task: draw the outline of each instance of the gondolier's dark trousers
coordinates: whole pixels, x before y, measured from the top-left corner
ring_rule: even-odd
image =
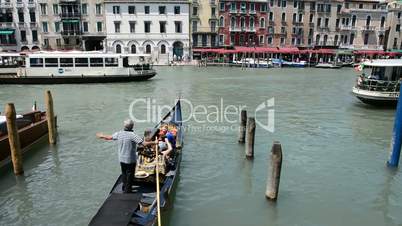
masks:
[[[135,172],[135,168],[136,164],[134,163],[128,164],[120,162],[122,174],[123,186],[122,190],[123,188],[124,193],[131,193],[132,191],[132,187],[134,179]]]

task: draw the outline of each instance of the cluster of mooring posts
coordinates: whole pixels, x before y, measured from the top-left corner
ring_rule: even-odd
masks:
[[[16,120],[16,112],[15,108],[14,103],[8,103],[5,108],[5,112],[7,128],[9,144],[10,145],[11,157],[14,173],[17,175],[21,175],[24,173],[23,168],[23,163],[21,146],[20,141]],[[45,94],[46,116],[47,120],[48,132],[48,138],[49,144],[56,144],[56,138],[57,134],[56,127],[56,120],[54,115],[53,104],[53,99],[50,91],[48,90]],[[37,107],[35,103],[34,108]]]
[[[281,173],[282,161],[282,150],[281,143],[277,141],[274,141],[271,150],[270,157],[271,161],[268,170],[267,182],[265,195],[268,200],[276,201],[278,196],[279,186]],[[247,159],[252,160],[254,157],[254,146],[256,126],[255,119],[254,117],[247,118],[247,111],[242,109],[240,116],[239,138],[238,141],[240,143],[246,143],[245,150],[245,154]]]

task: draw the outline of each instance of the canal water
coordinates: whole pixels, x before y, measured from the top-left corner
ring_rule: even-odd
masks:
[[[130,104],[142,98],[153,98],[151,105],[162,104],[172,105],[176,97],[181,96],[195,106],[212,106],[246,105],[250,115],[254,115],[254,110],[264,101],[274,98],[275,105],[268,108],[274,111],[274,133],[263,128],[266,111],[260,111],[255,115],[262,123],[257,125],[255,152],[255,159],[251,161],[244,159],[244,146],[237,143],[237,132],[227,120],[201,123],[202,115],[188,120],[180,179],[169,223],[164,225],[181,226],[291,225],[402,225],[402,172],[398,170],[389,170],[385,164],[388,157],[395,110],[371,108],[362,104],[350,94],[356,75],[352,69],[330,70],[308,69],[262,69],[174,67],[160,67],[158,76],[147,82],[121,84],[0,86],[0,105],[14,101],[18,112],[29,111],[34,100],[43,109],[44,90],[52,89],[59,126],[58,145],[49,147],[45,140],[24,157],[25,177],[14,177],[10,166],[0,171],[0,225],[86,225],[105,199],[119,172],[115,143],[95,139],[95,132],[110,133],[120,129],[123,120],[129,116]],[[270,148],[274,140],[281,141],[284,155],[279,197],[276,204],[266,201],[264,196]],[[138,103],[132,105],[131,112],[138,117],[146,114],[147,108],[144,104]],[[139,132],[152,126],[152,121],[135,125]],[[191,112],[190,103],[183,105],[183,115],[187,116]]]

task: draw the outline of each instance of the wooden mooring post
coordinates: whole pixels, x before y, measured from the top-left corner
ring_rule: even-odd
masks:
[[[280,142],[276,141],[273,144],[271,151],[271,162],[269,167],[268,168],[268,175],[267,182],[266,191],[265,195],[267,199],[274,201],[276,201],[278,196],[279,187],[281,174],[282,158],[282,150]]]
[[[241,143],[245,143],[246,132],[247,118],[247,111],[245,110],[241,110],[240,119],[239,135],[238,142]]]
[[[249,117],[247,123],[247,140],[245,152],[246,152],[246,158],[251,159],[254,157],[254,147],[255,135],[255,131],[256,127],[255,120],[253,117]]]
[[[50,91],[48,90],[47,89],[45,96],[46,111],[46,115],[48,126],[48,132],[49,140],[49,144],[56,144],[56,122],[54,114],[53,103],[53,99]]]
[[[14,172],[17,175],[22,175],[24,171],[23,170],[23,163],[21,149],[20,141],[16,122],[16,113],[15,108],[13,103],[8,103],[6,106],[5,111],[9,142],[11,154],[11,156]]]

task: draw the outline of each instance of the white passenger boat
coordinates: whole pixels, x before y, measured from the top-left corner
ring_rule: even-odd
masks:
[[[402,59],[383,59],[381,60],[377,60],[365,61],[359,66],[363,68],[362,74],[358,78],[355,86],[354,86],[352,91],[355,96],[363,102],[368,104],[379,105],[391,105],[395,106],[398,100],[399,96],[400,84],[400,80],[402,76]]]
[[[18,68],[15,76],[8,76],[4,75],[0,76],[0,84],[49,84],[72,83],[94,83],[119,82],[140,81],[149,79],[155,76],[156,72],[152,68],[152,64],[150,55],[127,54],[112,54],[100,52],[88,52],[73,51],[69,52],[40,52],[27,54],[25,58],[25,65]]]

